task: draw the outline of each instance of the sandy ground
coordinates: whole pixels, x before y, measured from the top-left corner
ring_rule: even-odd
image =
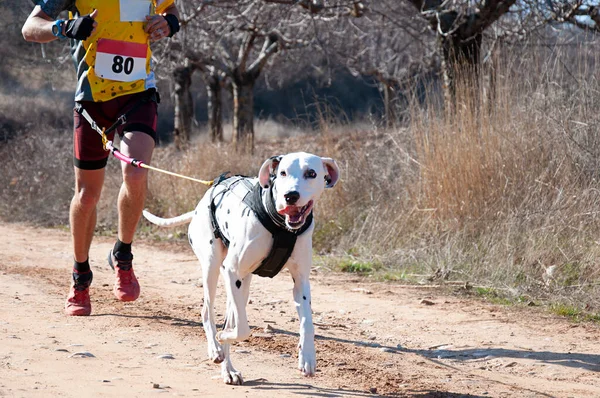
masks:
[[[199,268],[189,247],[136,241],[135,256],[136,272],[143,288],[139,301],[127,304],[116,301],[111,294],[113,276],[104,259],[113,241],[97,237],[90,257],[95,275],[92,290],[93,315],[89,317],[66,317],[62,310],[68,287],[71,261],[69,233],[63,231],[31,228],[22,225],[0,224],[2,255],[0,259],[0,397],[150,397],[154,396],[335,397],[398,396],[405,397],[600,397],[599,326],[574,323],[545,314],[538,308],[509,308],[439,293],[439,289],[366,282],[358,278],[314,272],[312,282],[317,338],[317,376],[305,379],[296,369],[298,323],[291,295],[292,280],[285,271],[273,279],[254,278],[248,310],[254,336],[232,348],[232,360],[247,382],[242,386],[227,386],[220,380],[219,367],[208,360],[200,316],[202,297]],[[217,312],[222,320],[225,300],[221,286]]]

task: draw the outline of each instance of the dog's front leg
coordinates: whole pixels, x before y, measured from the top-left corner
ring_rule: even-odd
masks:
[[[221,373],[223,380],[226,384],[235,384],[239,385],[243,384],[243,378],[241,372],[237,371],[233,366],[230,355],[230,350],[231,344],[225,341],[222,345],[225,360],[221,364]],[[227,311],[226,320],[224,328],[227,330],[236,330],[237,328],[235,309],[235,304],[233,300],[229,299],[227,301]],[[242,279],[242,284],[240,288],[244,303],[248,303],[251,274]]]
[[[309,279],[310,264],[308,270],[300,269],[305,267],[289,267],[291,273],[294,281],[293,295],[296,308],[298,313],[300,325],[299,336],[299,360],[298,367],[305,376],[314,376],[316,369],[316,357],[314,341],[314,327],[312,318],[311,299],[311,295]]]
[[[247,296],[245,291],[250,283],[250,274],[243,278],[240,277],[237,272],[230,270],[226,264],[222,274],[227,293],[228,301],[228,318],[231,317],[233,322],[229,323],[232,326],[227,326],[224,330],[217,333],[217,340],[222,343],[229,343],[246,339],[250,336],[250,330],[246,312]]]

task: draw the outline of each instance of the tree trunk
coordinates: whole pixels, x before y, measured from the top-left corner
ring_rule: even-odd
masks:
[[[393,83],[389,81],[380,81],[380,85],[382,92],[383,90],[384,98],[385,124],[388,129],[395,127],[397,120],[395,109],[394,100],[394,96]]]
[[[254,137],[253,120],[254,116],[253,103],[253,90],[255,79],[249,76],[244,76],[244,78],[233,80],[234,111],[233,120],[233,142],[237,150],[246,153],[253,153],[254,147]]]
[[[174,140],[177,149],[183,149],[189,144],[189,140],[194,113],[193,100],[190,89],[191,85],[191,79],[194,69],[192,66],[180,66],[175,69],[173,73],[175,83],[174,126],[175,124]]]
[[[458,35],[440,36],[439,40],[443,55],[442,60],[442,68],[444,87],[444,98],[450,112],[454,110],[456,105],[458,91],[459,87],[461,91],[461,99],[468,101],[473,101],[473,104],[479,104],[479,82],[481,63],[481,52],[482,34],[477,34],[473,36],[462,40]]]
[[[207,96],[208,118],[210,129],[211,142],[223,142],[222,109],[222,99],[221,80],[217,73],[208,73],[206,76]]]

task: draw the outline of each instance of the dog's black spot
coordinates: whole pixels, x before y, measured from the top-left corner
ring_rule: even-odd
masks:
[[[226,266],[222,265],[222,268],[225,269],[225,267]]]
[[[230,209],[227,209],[227,214],[230,214]]]
[[[210,239],[209,242],[210,245],[214,244],[213,243],[213,239]]]
[[[236,287],[239,289],[241,287],[242,283],[240,280],[237,280],[236,283]]]
[[[197,215],[197,209],[194,213],[194,215]]]
[[[306,296],[303,296],[303,300],[306,300]]]
[[[193,245],[192,239],[189,235],[188,237],[189,243],[191,245]]]
[[[229,223],[225,222],[225,229],[228,229],[228,224]]]
[[[292,277],[293,283],[295,283],[295,278]]]

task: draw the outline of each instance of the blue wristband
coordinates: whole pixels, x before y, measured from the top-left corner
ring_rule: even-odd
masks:
[[[62,32],[65,21],[63,20],[56,20],[53,25],[52,27],[52,31],[53,35],[61,39],[66,39],[66,35],[65,37]]]

